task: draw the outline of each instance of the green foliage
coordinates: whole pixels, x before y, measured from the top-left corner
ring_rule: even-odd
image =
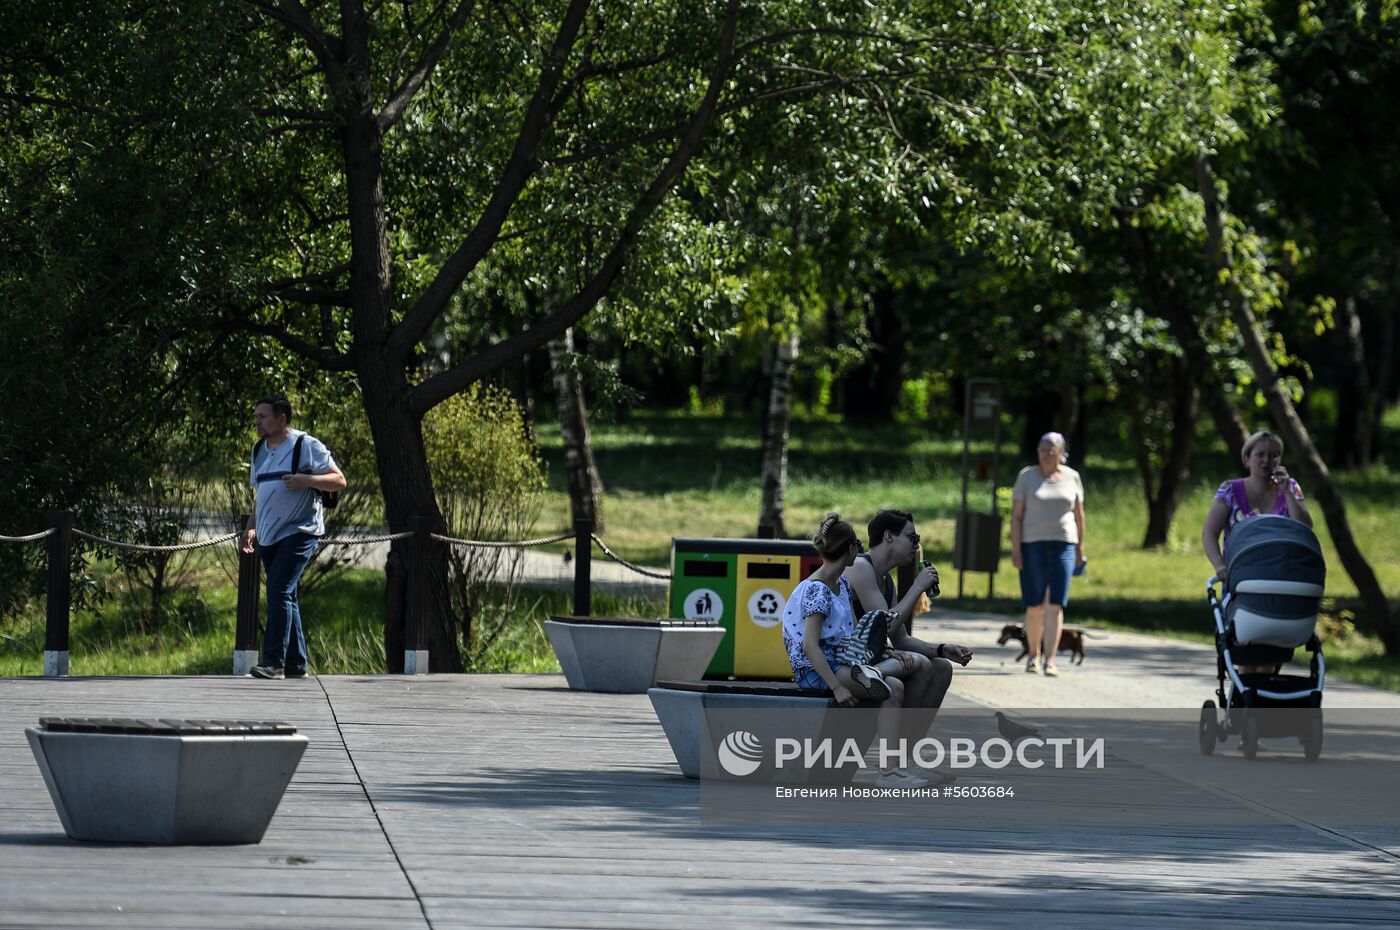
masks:
[[[540,456],[518,405],[507,391],[476,385],[435,408],[424,421],[424,437],[434,482],[450,536],[480,541],[517,541],[525,538],[537,519],[546,482]],[[460,618],[465,656],[469,667],[492,648],[516,614],[520,557],[516,549],[451,546],[448,551],[452,614]]]

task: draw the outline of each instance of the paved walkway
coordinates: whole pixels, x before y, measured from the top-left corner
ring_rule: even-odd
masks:
[[[960,787],[1016,786],[1014,798],[833,802],[819,814],[775,819],[771,795],[760,809],[724,808],[713,788],[681,777],[646,696],[569,692],[560,676],[352,676],[276,682],[229,678],[0,679],[0,928],[366,928],[638,928],[873,927],[1026,928],[1375,928],[1395,925],[1400,914],[1400,696],[1332,681],[1327,691],[1327,744],[1322,762],[1309,766],[1295,746],[1278,743],[1248,763],[1232,740],[1209,758],[1194,749],[1192,719],[1213,688],[1214,651],[1175,640],[1118,632],[1090,641],[1086,661],[1055,679],[1024,673],[1013,646],[994,645],[1004,617],[942,610],[915,623],[921,636],[973,646],[975,661],[959,673],[934,735],[989,737],[994,707],[1054,735],[1108,735],[1108,766],[1091,781],[1059,770],[1013,774],[981,765],[960,775]],[[257,846],[166,848],[75,843],[65,839],[22,732],[45,715],[286,719],[310,737],[310,748],[263,842]]]
[[[680,776],[645,696],[571,693],[557,676],[432,676],[420,678],[336,677],[280,682],[219,678],[0,680],[0,801],[8,817],[0,832],[0,928],[366,928],[694,928],[816,927],[1081,928],[1156,930],[1219,927],[1374,928],[1393,925],[1400,910],[1400,834],[1392,805],[1341,824],[1325,822],[1319,806],[1229,792],[1242,776],[1301,769],[1286,761],[1245,763],[1235,755],[1202,760],[1189,745],[1172,751],[1199,769],[1183,774],[1113,752],[1109,774],[1116,783],[1194,816],[1086,823],[1103,801],[1076,796],[1072,779],[1054,772],[1038,783],[1055,793],[1035,801],[1034,782],[1014,801],[907,800],[879,803],[856,823],[719,816],[705,786]],[[22,734],[23,727],[49,714],[289,719],[311,738],[310,748],[263,842],[256,846],[167,848],[74,843],[64,837]],[[1370,744],[1342,746],[1315,770],[1341,772],[1377,751],[1373,732]],[[1109,654],[1074,678],[1035,684],[1087,690],[1091,677],[1116,661]],[[1006,774],[983,770],[966,774],[961,785],[997,785]],[[987,708],[957,696],[964,721],[989,721]],[[1396,755],[1369,764],[1390,766],[1385,791],[1393,792]],[[981,680],[1021,681],[990,666]],[[893,811],[906,820],[876,823]],[[938,730],[956,726],[940,714]]]
[[[1087,640],[1083,665],[1069,665],[1070,655],[1062,652],[1056,662],[1062,674],[1057,678],[1026,674],[1023,662],[1014,661],[1021,650],[1017,642],[996,646],[1002,626],[1018,617],[940,609],[915,620],[915,634],[933,642],[956,642],[976,650],[973,661],[955,674],[953,692],[991,705],[1010,708],[1199,708],[1204,700],[1214,697],[1216,664],[1214,647],[1144,633],[1092,631],[1097,638]],[[1400,694],[1354,684],[1329,675],[1326,685],[1326,708],[1385,708],[1400,710]]]

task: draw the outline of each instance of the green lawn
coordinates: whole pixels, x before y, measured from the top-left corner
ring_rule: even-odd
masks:
[[[602,536],[617,553],[642,565],[667,566],[671,536],[748,536],[754,533],[761,498],[756,486],[760,441],[753,425],[731,418],[650,416],[594,429],[595,452],[607,489]],[[951,568],[951,548],[960,495],[961,442],[933,439],[922,429],[897,425],[871,427],[811,422],[794,424],[786,507],[788,535],[807,536],[826,512],[836,509],[860,527],[874,512],[887,506],[915,513],[927,552],[945,574],[944,597],[961,607],[1019,613],[1017,578],[1005,550],[993,600],[986,599],[987,575],[968,574],[963,602],[956,601],[957,583]],[[1203,586],[1211,570],[1201,551],[1200,528],[1219,482],[1237,474],[1204,435],[1190,491],[1177,515],[1168,545],[1152,552],[1140,548],[1146,520],[1144,496],[1135,471],[1114,449],[1075,464],[1085,478],[1089,572],[1074,583],[1069,618],[1073,624],[1150,631],[1209,643],[1212,629]],[[1355,587],[1341,567],[1320,509],[1313,505],[1314,523],[1329,563],[1327,618],[1329,670],[1346,677],[1400,691],[1400,659],[1384,657],[1378,639],[1358,633],[1349,624],[1357,606]],[[1400,475],[1379,465],[1362,474],[1339,474],[1353,531],[1386,590],[1400,598],[1400,535],[1391,528],[1400,510]],[[554,490],[546,503],[538,529],[552,533],[568,528],[567,494]],[[551,468],[551,488],[564,488],[559,431],[545,427],[540,438]],[[1007,442],[996,474],[1008,486],[1021,466]],[[990,484],[973,484],[968,493],[971,509],[990,510]],[[990,443],[973,450],[973,458],[991,459]]]
[[[595,451],[607,491],[601,535],[618,554],[644,565],[667,566],[672,536],[752,536],[759,508],[757,427],[747,418],[633,414],[625,424],[594,424]],[[968,575],[965,600],[959,602],[949,557],[960,492],[961,444],[905,424],[875,427],[815,421],[794,423],[786,506],[788,535],[806,537],[827,510],[838,510],[859,526],[883,506],[914,511],[929,554],[945,573],[944,596],[961,607],[1018,613],[1015,573],[1004,556],[991,601],[985,575]],[[1086,479],[1089,573],[1074,583],[1069,618],[1076,625],[1143,630],[1209,642],[1210,621],[1203,594],[1209,567],[1200,551],[1199,528],[1218,482],[1236,473],[1203,434],[1193,482],[1167,547],[1151,552],[1140,549],[1146,509],[1136,474],[1121,451],[1107,445],[1076,464]],[[225,671],[230,666],[234,594],[226,569],[210,564],[198,576],[199,593],[154,632],[141,630],[132,603],[118,590],[96,610],[75,611],[72,638],[73,674],[183,674]],[[353,571],[305,595],[311,653],[318,672],[370,672],[382,669],[382,575]],[[1400,475],[1379,465],[1362,474],[1339,475],[1355,535],[1387,591],[1400,598],[1400,535],[1391,527],[1400,511]],[[1320,512],[1313,509],[1330,568],[1325,622],[1331,671],[1400,691],[1400,660],[1382,656],[1378,640],[1350,628],[1356,592],[1337,559]],[[502,631],[475,663],[483,671],[542,671],[556,668],[540,625],[546,616],[569,609],[567,591],[528,591]],[[36,674],[41,670],[43,635],[42,603],[35,603],[22,616],[0,623],[0,674]],[[544,535],[569,528],[559,429],[546,423],[539,429],[552,489],[533,534]],[[663,613],[661,602],[622,603],[596,597],[597,612]],[[1009,485],[1020,465],[1007,442],[996,475]],[[990,484],[983,481],[968,490],[973,509],[990,508]],[[990,461],[992,451],[984,444],[973,455]]]

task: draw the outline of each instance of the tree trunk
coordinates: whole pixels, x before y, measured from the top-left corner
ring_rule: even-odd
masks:
[[[1237,468],[1241,467],[1242,451],[1250,432],[1242,417],[1231,402],[1223,387],[1216,378],[1210,377],[1204,386],[1208,408],[1217,429],[1224,439],[1229,453],[1230,460]]]
[[[843,412],[848,416],[859,418],[868,422],[892,422],[903,387],[903,375],[908,354],[905,326],[897,311],[895,294],[889,284],[880,284],[871,296],[873,311],[869,320],[872,350],[862,363],[845,379]]]
[[[794,326],[793,331],[776,346],[768,398],[761,465],[761,479],[762,499],[758,524],[771,526],[776,537],[782,538],[787,535],[784,520],[784,497],[787,478],[787,464],[790,428],[791,373],[799,352],[799,335]]]
[[[1191,374],[1189,361],[1178,360],[1171,366],[1173,376],[1171,421],[1172,425],[1155,495],[1149,498],[1149,519],[1142,546],[1146,550],[1167,544],[1170,529],[1183,497],[1190,472],[1190,461],[1194,440],[1199,397],[1198,384]]]
[[[1224,246],[1224,234],[1219,199],[1208,157],[1201,153],[1196,160],[1196,177],[1203,199],[1207,240],[1207,256],[1212,266],[1221,270],[1231,314],[1242,335],[1247,355],[1266,399],[1273,420],[1289,447],[1314,497],[1323,511],[1336,548],[1344,567],[1355,584],[1363,604],[1363,614],[1368,624],[1381,638],[1389,655],[1400,653],[1400,631],[1391,615],[1390,606],[1371,567],[1358,547],[1348,523],[1344,501],[1305,425],[1297,415],[1288,392],[1282,387],[1249,298],[1232,275],[1232,261]]]
[[[1023,408],[1024,416],[1021,446],[1022,459],[1027,462],[1035,463],[1040,437],[1050,430],[1063,432],[1057,420],[1062,406],[1061,395],[1058,391],[1047,390],[1034,386],[1036,380],[1032,379],[1031,393],[1026,396]]]
[[[1243,446],[1250,433],[1221,385],[1201,334],[1199,323],[1170,274],[1158,262],[1152,240],[1141,227],[1133,224],[1130,217],[1122,214],[1118,219],[1128,261],[1139,267],[1156,313],[1167,322],[1174,339],[1186,358],[1190,378],[1198,387],[1198,394],[1202,394],[1218,432],[1226,444],[1232,462],[1239,462]]]
[[[375,449],[386,518],[392,533],[407,531],[412,517],[426,517],[440,533],[446,528],[433,491],[419,416],[408,407],[409,386],[403,363],[387,345],[386,335],[392,322],[390,265],[382,187],[382,134],[375,117],[367,75],[355,81],[358,111],[342,131],[351,236],[350,294],[354,323],[354,361]],[[423,599],[423,614],[416,618],[433,672],[459,672],[463,670],[455,619],[451,615],[446,552],[441,546],[430,547],[427,590]],[[386,566],[386,666],[389,672],[402,672],[409,605],[406,575],[412,540],[394,541]],[[347,32],[347,45],[361,46],[368,42],[359,27]]]
[[[1371,426],[1372,448],[1377,454],[1383,449],[1383,418],[1388,402],[1392,377],[1393,377],[1396,333],[1396,317],[1400,310],[1381,313],[1384,320],[1379,364],[1371,414]]]
[[[1339,303],[1337,334],[1340,345],[1338,372],[1339,382],[1336,390],[1337,412],[1333,461],[1341,468],[1354,469],[1368,467],[1371,461],[1371,389],[1360,317],[1354,296],[1348,296]]]
[[[590,520],[599,532],[603,527],[603,513],[601,507],[602,486],[592,452],[586,405],[579,379],[569,357],[574,351],[573,332],[570,328],[559,338],[550,342],[549,347],[554,387],[564,446],[572,520]]]

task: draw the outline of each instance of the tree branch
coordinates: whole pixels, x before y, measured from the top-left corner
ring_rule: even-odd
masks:
[[[423,336],[467,276],[490,249],[526,183],[538,167],[537,154],[542,135],[554,114],[551,104],[568,56],[576,41],[590,0],[571,0],[518,134],[515,147],[498,183],[476,224],[456,251],[447,259],[431,283],[389,337],[390,348],[405,356]]]
[[[279,5],[275,6],[268,0],[244,0],[249,4],[269,17],[285,26],[302,37],[319,62],[323,71],[333,86],[343,86],[345,73],[339,59],[340,45],[339,39],[328,33],[315,22],[306,8],[297,0],[279,0]]]
[[[323,370],[331,372],[349,371],[353,369],[353,361],[350,356],[336,351],[328,346],[317,346],[288,332],[281,327],[272,324],[249,321],[241,321],[233,325],[237,330],[268,336],[274,339],[286,348],[309,360],[318,364]]]
[[[689,123],[680,142],[656,177],[634,205],[616,241],[598,271],[564,307],[522,332],[474,355],[460,364],[428,379],[413,390],[409,399],[410,406],[420,416],[476,381],[557,337],[588,313],[607,292],[624,268],[632,246],[643,225],[686,169],[718,112],[721,93],[731,73],[739,0],[729,0],[721,33],[716,62],[705,95]]]
[[[377,117],[381,133],[393,126],[406,110],[412,99],[439,63],[451,43],[455,31],[463,25],[474,8],[475,0],[461,0],[456,10],[444,25],[437,38],[425,52],[404,82],[391,96]]]
[[[315,305],[347,307],[352,306],[348,290],[331,291],[287,289],[267,292],[269,296],[282,300]]]

